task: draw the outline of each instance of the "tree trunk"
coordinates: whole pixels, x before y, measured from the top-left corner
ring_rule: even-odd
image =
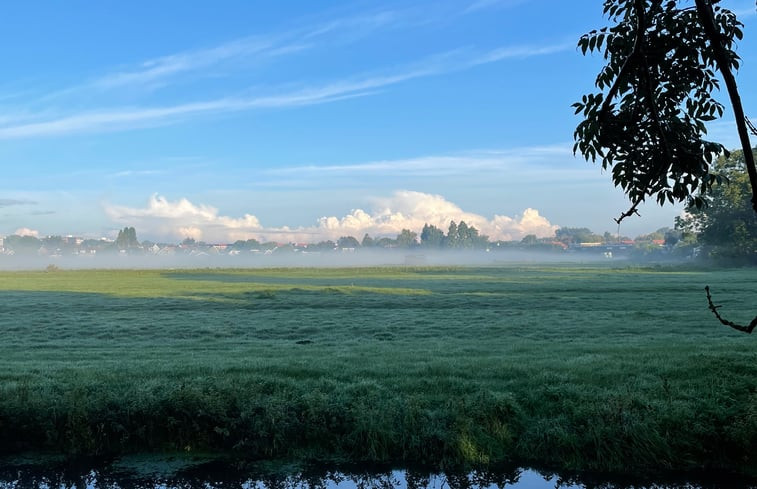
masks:
[[[726,85],[736,121],[739,136],[744,155],[745,162],[752,190],[752,208],[757,214],[757,173],[744,112],[735,79],[731,70],[729,61],[721,40],[721,36],[715,24],[714,13],[711,0],[695,0],[697,11],[704,30],[710,40],[720,72]]]

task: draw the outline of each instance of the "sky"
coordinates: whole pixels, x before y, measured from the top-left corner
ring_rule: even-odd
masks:
[[[570,105],[592,89],[602,56],[582,56],[575,46],[581,34],[606,25],[600,0],[310,1],[127,2],[11,2],[3,6],[0,34],[0,162],[0,234],[66,235],[113,238],[124,226],[134,226],[140,239],[176,242],[188,237],[209,242],[230,242],[240,239],[310,242],[347,236],[395,236],[403,227],[418,232],[427,223],[446,229],[450,220],[465,220],[493,239],[519,239],[526,235],[549,236],[559,227],[588,227],[596,232],[619,232],[613,219],[630,206],[608,173],[572,154],[573,131],[579,120]],[[746,27],[737,51],[744,60],[737,77],[747,114],[757,110],[757,28],[754,0],[723,0],[722,5],[737,12]],[[682,207],[644,205],[640,217],[625,219],[619,233],[633,237],[672,224]],[[737,145],[733,116],[729,113],[709,128],[711,137],[731,148]]]

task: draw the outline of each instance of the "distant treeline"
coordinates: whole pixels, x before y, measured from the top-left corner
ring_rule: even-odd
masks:
[[[190,238],[186,238],[178,244],[158,243],[149,240],[139,241],[135,227],[124,227],[114,241],[103,239],[86,239],[74,237],[50,236],[42,238],[14,235],[6,237],[0,245],[6,254],[32,255],[107,253],[135,253],[168,251],[175,252],[194,252],[212,249],[216,251],[232,252],[304,250],[317,251],[369,249],[433,249],[468,250],[497,248],[512,249],[552,250],[559,251],[579,244],[649,244],[676,243],[682,233],[665,228],[650,234],[633,239],[608,234],[599,235],[586,228],[559,228],[554,236],[538,237],[532,233],[519,240],[502,240],[492,241],[488,236],[481,234],[477,228],[462,221],[450,221],[446,232],[435,225],[425,223],[420,233],[405,228],[393,238],[388,236],[373,237],[366,232],[361,241],[353,236],[343,236],[335,240],[324,240],[313,243],[284,243],[273,241],[260,241],[256,239],[238,240],[229,244],[208,243]]]
[[[256,239],[238,240],[232,243],[209,243],[188,238],[177,244],[139,241],[135,227],[126,227],[119,231],[115,240],[54,236],[43,237],[12,235],[0,240],[0,252],[6,255],[32,256],[37,255],[45,256],[119,253],[136,254],[198,254],[280,253],[290,251],[314,252],[355,251],[360,249],[439,250],[518,250],[556,252],[579,250],[628,255],[644,258],[657,257],[680,259],[709,259],[741,263],[757,262],[755,250],[757,246],[757,232],[746,226],[740,227],[744,235],[734,233],[731,238],[718,240],[713,226],[703,227],[698,233],[690,218],[677,220],[675,228],[663,227],[651,233],[633,238],[607,232],[599,234],[585,227],[564,227],[557,229],[554,235],[545,237],[529,234],[518,240],[493,240],[465,221],[450,221],[446,231],[434,225],[426,223],[419,233],[405,228],[395,237],[364,234],[361,240],[353,236],[343,236],[335,240],[324,240],[312,243],[261,241]]]

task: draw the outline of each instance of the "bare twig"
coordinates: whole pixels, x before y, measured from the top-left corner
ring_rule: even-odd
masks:
[[[722,324],[730,327],[736,330],[750,334],[757,326],[757,316],[750,322],[748,326],[744,326],[725,319],[719,314],[718,309],[723,306],[713,304],[712,297],[711,298],[710,290],[709,286],[706,286],[705,289],[709,306],[709,308],[715,316]]]
[[[756,128],[752,122],[751,122],[749,118],[745,116],[744,118],[749,129],[756,137],[757,135],[757,126]]]
[[[637,209],[641,202],[641,200],[637,200],[627,211],[622,213],[618,218],[614,218],[614,221],[619,225],[624,219],[633,215],[641,216],[640,215]]]

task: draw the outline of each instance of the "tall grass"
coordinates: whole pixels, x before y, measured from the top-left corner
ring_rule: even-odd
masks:
[[[75,271],[0,273],[0,451],[49,450],[74,455],[99,455],[149,451],[225,451],[249,457],[416,463],[452,466],[518,462],[565,468],[622,472],[706,468],[751,472],[757,463],[757,349],[754,339],[718,325],[709,314],[702,289],[708,283],[730,313],[747,317],[757,309],[751,270],[696,271],[532,266],[534,267],[147,271]]]

